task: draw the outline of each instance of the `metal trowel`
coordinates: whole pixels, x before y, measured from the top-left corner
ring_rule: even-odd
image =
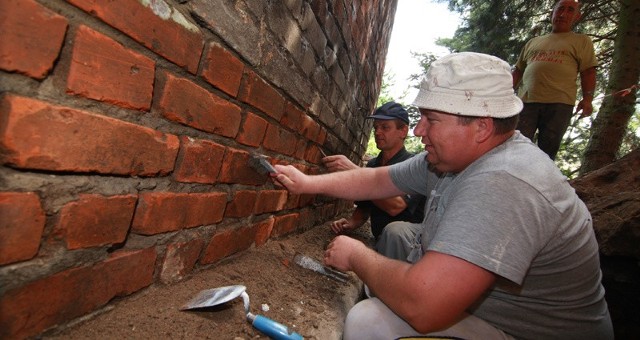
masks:
[[[296,252],[293,261],[301,267],[314,271],[338,281],[345,283],[347,282],[349,278],[348,274],[342,272],[337,270],[332,269],[323,265],[323,264],[316,260],[308,256]]]
[[[273,339],[278,340],[301,340],[304,338],[296,332],[289,332],[287,327],[275,321],[261,315],[255,315],[249,312],[250,301],[244,285],[235,285],[209,289],[200,291],[200,292],[180,308],[180,310],[190,310],[216,306],[232,300],[240,296],[242,297],[247,320],[257,329]]]

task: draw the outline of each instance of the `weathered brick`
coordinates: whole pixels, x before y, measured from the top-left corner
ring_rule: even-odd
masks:
[[[105,174],[136,175],[141,176],[164,175],[173,170],[180,142],[176,136],[111,118],[14,95],[4,95],[0,99],[0,131],[5,131],[0,137],[1,157],[3,162],[19,168],[47,170],[51,171],[94,172]]]
[[[287,199],[287,190],[259,190],[255,209],[255,213],[259,214],[278,211],[283,209],[286,203]]]
[[[177,181],[195,183],[215,183],[220,171],[221,165],[225,150],[225,146],[206,140],[195,140],[189,137],[182,136],[181,138],[181,150],[179,154],[174,176]]]
[[[90,312],[105,304],[115,297],[128,295],[145,287],[152,284],[156,258],[156,251],[152,248],[142,250],[116,252],[109,259],[91,266],[70,269],[30,283],[5,293],[0,298],[0,339],[18,339],[30,337],[37,335],[48,328],[66,322]]]
[[[70,66],[67,81],[67,92],[100,101],[106,102],[128,108],[140,110],[149,110],[151,102],[155,72],[155,62],[149,58],[126,48],[112,39],[85,26],[80,26],[75,37]]]
[[[0,31],[2,35],[0,42],[0,69],[12,72],[19,72],[36,79],[42,79],[51,71],[60,51],[68,24],[67,19],[55,13],[32,0],[2,0],[0,4]]]
[[[286,210],[295,209],[299,208],[300,194],[293,194],[289,193],[287,197],[287,200],[284,207],[282,207]]]
[[[31,259],[37,254],[45,223],[45,214],[42,208],[38,195],[31,192],[0,192],[0,265]]]
[[[325,142],[327,137],[327,130],[321,127],[317,137],[315,141],[316,142],[321,145],[324,145]]]
[[[295,147],[297,140],[295,133],[290,132],[279,126],[273,124],[269,124],[267,128],[266,134],[263,143],[263,147],[270,150],[290,156],[292,156],[295,152]]]
[[[264,138],[267,128],[268,122],[255,114],[248,112],[245,118],[244,122],[236,140],[240,143],[245,145],[254,146],[259,146],[262,142]]]
[[[211,84],[233,97],[237,96],[241,81],[244,69],[244,65],[241,60],[236,57],[230,52],[220,45],[216,43],[211,43],[207,51],[207,53],[203,62],[202,77]]]
[[[249,216],[253,214],[256,201],[257,197],[257,192],[248,190],[241,190],[235,192],[232,201],[227,204],[227,208],[225,211],[225,217],[230,217],[234,218],[241,217],[245,217]]]
[[[293,156],[294,157],[298,159],[304,159],[306,152],[307,146],[308,144],[306,140],[302,138],[299,138],[296,143]]]
[[[223,161],[219,178],[219,182],[252,185],[258,186],[263,184],[267,181],[268,177],[267,175],[263,175],[259,173],[249,165],[250,156],[248,152],[243,151],[236,149],[228,148]]]
[[[210,264],[242,250],[248,249],[253,243],[255,238],[257,227],[254,226],[231,230],[225,230],[215,234],[209,243],[200,261],[203,264]]]
[[[132,226],[132,231],[144,235],[150,235],[199,226],[213,224],[221,221],[223,216],[226,204],[226,193],[182,193],[160,192],[150,192],[140,194]]]
[[[299,214],[297,213],[290,214],[277,216],[275,218],[272,234],[273,237],[278,237],[283,236],[292,232],[297,229],[297,225]]]
[[[267,242],[271,235],[275,220],[275,219],[271,217],[263,221],[256,224],[255,246],[257,247],[262,245]]]
[[[238,99],[259,109],[268,115],[279,121],[281,119],[284,112],[285,99],[274,88],[253,72],[247,72],[246,80],[246,85],[241,90]]]
[[[304,115],[301,126],[300,130],[298,130],[300,134],[309,140],[313,141],[317,139],[318,135],[320,132],[320,125],[316,122],[310,117],[306,115]]]
[[[204,240],[200,239],[196,239],[186,242],[181,242],[168,244],[160,275],[160,279],[162,282],[167,284],[177,282],[183,279],[185,275],[191,272],[200,255],[204,246]]]
[[[323,156],[321,153],[320,149],[317,145],[313,144],[310,144],[306,150],[305,156],[305,160],[306,160],[311,163],[316,164],[320,164]]]
[[[198,27],[192,23],[168,2],[162,1],[141,1],[119,0],[104,1],[98,0],[67,0],[72,4],[95,16],[131,37],[135,40],[181,67],[183,67],[193,74],[196,73],[204,44],[203,36]]]
[[[200,130],[217,134],[222,136],[234,138],[238,132],[241,120],[240,107],[217,96],[187,79],[177,77],[170,73],[164,72],[166,82],[162,91],[161,98],[156,108],[168,119]]]
[[[293,103],[287,102],[285,106],[284,114],[280,120],[280,123],[284,126],[294,131],[300,131],[303,125],[302,125],[305,114],[302,110],[298,109]]]
[[[312,194],[301,194],[298,203],[299,201],[299,207],[303,207],[311,205],[315,202],[316,195]]]
[[[78,200],[67,204],[61,209],[59,222],[56,228],[56,234],[63,236],[68,249],[75,249],[92,247],[124,242],[128,232],[134,212],[137,195],[120,195],[107,197],[95,194],[82,194]]]

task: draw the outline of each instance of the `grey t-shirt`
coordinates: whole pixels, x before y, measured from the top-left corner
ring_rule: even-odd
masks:
[[[515,337],[525,339],[606,339],[614,337],[602,286],[597,244],[589,211],[549,157],[518,132],[514,136],[479,159],[458,174],[437,175],[430,171],[424,153],[390,168],[390,174],[394,184],[403,191],[421,193],[428,196],[421,238],[422,251],[436,251],[464,259],[498,275],[497,283],[469,311]]]

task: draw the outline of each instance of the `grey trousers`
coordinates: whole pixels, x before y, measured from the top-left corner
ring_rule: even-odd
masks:
[[[376,244],[376,251],[386,257],[409,262],[407,258],[415,242],[415,238],[421,229],[421,224],[407,222],[397,221],[390,223],[385,227]]]
[[[395,339],[415,336],[452,337],[469,340],[477,340],[496,339],[513,340],[514,338],[479,318],[469,315],[449,328],[439,331],[427,334],[420,334],[407,323],[394,313],[382,302],[376,298],[371,298],[362,301],[355,305],[349,312],[346,319],[343,336],[343,340],[349,340],[364,339],[368,340],[375,339]]]

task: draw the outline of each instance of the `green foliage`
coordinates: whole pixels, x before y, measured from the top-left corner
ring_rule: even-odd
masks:
[[[582,157],[587,146],[590,135],[590,128],[592,123],[593,117],[587,117],[582,119],[578,119],[578,116],[574,116],[571,121],[570,125],[566,132],[557,154],[555,163],[564,175],[570,179],[575,178],[579,173],[582,162]]]
[[[377,100],[376,107],[378,107],[390,101],[396,101],[393,97],[390,92],[390,88],[395,85],[394,76],[386,72],[383,75],[380,93]]]
[[[417,154],[424,151],[424,145],[421,143],[420,138],[413,136],[408,136],[404,143],[407,150],[412,153]],[[374,157],[378,155],[379,150],[376,146],[373,132],[371,132],[368,142],[367,147],[365,154],[368,158]]]

